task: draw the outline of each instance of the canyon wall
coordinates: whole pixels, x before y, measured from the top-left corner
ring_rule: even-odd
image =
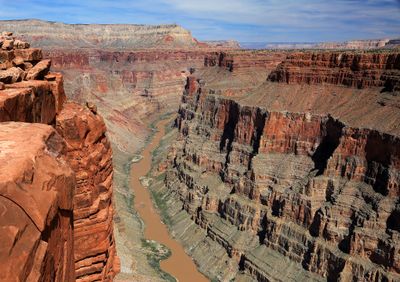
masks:
[[[165,220],[199,265],[200,269],[217,280],[260,281],[339,280],[400,281],[400,228],[398,219],[400,198],[400,127],[399,98],[393,89],[382,92],[387,81],[397,81],[399,70],[397,53],[361,56],[359,68],[343,63],[340,67],[332,60],[337,54],[321,53],[318,58],[329,58],[316,60],[313,66],[301,59],[295,62],[297,74],[311,79],[275,82],[266,80],[246,95],[230,97],[222,90],[222,82],[232,70],[219,63],[218,75],[209,68],[200,69],[189,77],[176,121],[178,136],[171,146],[168,155],[168,165],[163,164],[158,167],[166,173],[164,186],[157,184],[151,189],[167,202]],[[347,76],[364,82],[360,90],[357,83],[345,83],[339,79],[325,80],[326,72],[336,73],[340,69]],[[349,55],[351,63],[358,55]],[[381,99],[386,99],[391,103],[383,105]],[[280,64],[269,77],[281,69]],[[367,116],[360,115],[362,108]],[[330,85],[321,87],[323,81]],[[316,70],[317,65],[325,72]]]
[[[340,84],[352,87],[362,88],[373,87],[384,87],[383,91],[400,91],[400,57],[398,53],[380,52],[382,53],[365,53],[327,52],[314,53],[310,52],[289,54],[284,61],[270,74],[269,79],[272,81],[303,84],[318,84],[325,83],[338,85]]]
[[[118,270],[113,229],[113,218],[114,212],[112,196],[113,192],[112,181],[113,177],[112,154],[110,143],[105,135],[106,131],[105,124],[94,108],[84,108],[74,103],[66,103],[58,116],[56,122],[56,129],[58,133],[66,142],[66,152],[65,156],[71,167],[76,173],[76,183],[73,200],[74,208],[73,212],[75,269],[76,281],[87,281],[112,280]]]
[[[243,74],[250,70],[261,70],[264,72],[268,72],[274,69],[280,63],[284,60],[286,56],[284,52],[254,51],[229,51],[225,52],[214,52],[206,56],[204,62],[204,67],[209,67],[216,66],[225,68],[233,73]]]
[[[113,144],[117,144],[120,149],[126,152],[135,152],[140,148],[150,132],[147,126],[161,114],[176,111],[179,106],[180,94],[184,90],[185,81],[191,67],[195,68],[203,66],[204,56],[203,52],[178,50],[138,51],[119,51],[74,49],[70,50],[58,49],[45,50],[45,55],[52,59],[53,68],[58,71],[62,71],[65,78],[65,88],[70,99],[81,103],[87,101],[94,103],[98,106],[98,111],[102,114],[109,129],[108,134]]]
[[[52,22],[37,20],[4,20],[0,22],[0,30],[12,30],[17,35],[22,36],[22,39],[32,43],[36,46],[42,48],[109,48],[124,49],[173,48],[187,48],[197,46],[198,42],[194,39],[189,31],[175,24],[165,25],[149,25],[117,24],[66,24],[59,22]]]
[[[95,112],[78,105],[65,103],[66,98],[63,86],[62,74],[49,72],[51,61],[42,59],[41,49],[30,48],[28,43],[15,39],[11,33],[3,33],[0,39],[0,116],[1,138],[0,153],[2,160],[0,169],[2,208],[4,215],[1,221],[5,242],[0,252],[0,259],[2,263],[2,279],[9,281],[87,281],[110,280],[118,271],[118,260],[116,256],[113,232],[112,173],[112,159],[110,145],[105,135],[105,124]]]

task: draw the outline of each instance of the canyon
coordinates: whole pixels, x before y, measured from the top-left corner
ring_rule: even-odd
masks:
[[[229,41],[199,42],[187,30],[175,25],[152,26],[130,25],[71,25],[33,20],[20,21],[0,21],[0,30],[12,30],[16,34],[4,36],[0,59],[0,94],[3,98],[0,116],[3,128],[0,132],[2,164],[3,228],[7,244],[1,251],[6,271],[10,262],[20,262],[19,278],[53,277],[58,281],[78,280],[153,281],[175,280],[163,268],[168,250],[160,238],[149,236],[145,216],[138,211],[139,186],[144,184],[153,199],[145,205],[155,205],[171,236],[180,243],[202,273],[214,281],[265,281],[332,280],[400,281],[400,191],[400,53],[397,47],[366,50],[312,50],[239,50],[237,43]],[[167,126],[159,147],[150,154],[148,147],[157,125]],[[380,41],[343,46],[351,49],[383,47]],[[152,162],[151,170],[144,178],[133,180],[141,171],[141,161]],[[158,122],[168,117],[174,119],[174,126]],[[17,252],[27,247],[33,256]],[[12,40],[15,47],[7,47],[6,40]],[[5,279],[16,273],[4,271]],[[54,199],[44,205],[43,199]]]
[[[175,233],[208,276],[223,281],[300,281],[353,281],[357,280],[378,281],[400,281],[399,258],[399,199],[400,117],[399,104],[400,54],[396,52],[369,54],[318,52],[309,51],[296,54],[290,54],[268,74],[268,78],[251,90],[242,91],[243,82],[235,91],[224,92],[230,80],[244,77],[239,70],[228,66],[222,61],[216,66],[207,67],[193,73],[188,79],[176,121],[177,133],[166,157],[168,161],[160,166],[166,177],[154,185],[154,191],[168,203],[164,206],[167,219]],[[204,260],[204,253],[212,254],[210,259]],[[285,272],[279,270],[285,264]]]

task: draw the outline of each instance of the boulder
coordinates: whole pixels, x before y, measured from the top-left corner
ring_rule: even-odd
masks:
[[[24,61],[21,57],[18,57],[14,58],[12,62],[14,66],[20,66],[24,65]]]
[[[43,58],[42,51],[41,49],[34,48],[31,48],[27,49],[14,49],[14,53],[16,57],[20,57],[25,61],[34,62],[39,61]]]
[[[12,50],[14,46],[14,40],[10,39],[6,39],[5,41],[4,39],[2,46],[1,46],[3,50]]]
[[[43,60],[38,63],[32,68],[28,71],[26,78],[28,80],[30,80],[43,79],[44,77],[49,71],[51,64],[51,60]]]
[[[2,34],[3,37],[9,37],[13,35],[13,33],[11,32],[3,31]]]
[[[0,71],[0,82],[7,83],[14,83],[22,80],[25,74],[23,70],[21,68],[17,67],[13,67],[8,69]]]
[[[14,47],[18,49],[26,49],[30,47],[30,44],[26,42],[19,40],[15,40],[14,43]]]

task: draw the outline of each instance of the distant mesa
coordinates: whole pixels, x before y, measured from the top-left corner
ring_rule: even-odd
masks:
[[[114,49],[112,48],[125,49],[158,48],[162,47],[175,48],[189,48],[198,46],[197,41],[192,37],[191,32],[176,24],[162,25],[145,25],[123,24],[66,24],[58,22],[52,22],[33,19],[25,20],[12,20],[0,21],[0,30],[13,30],[16,35],[21,35],[25,40],[30,42],[37,47],[44,48],[56,47],[59,48],[89,48]]]
[[[400,39],[389,39],[379,39],[357,40],[353,40],[341,42],[240,42],[240,46],[245,49],[276,49],[281,50],[304,49],[310,49],[333,50],[365,50],[382,48],[389,49],[396,48],[400,48]]]
[[[242,48],[239,42],[235,40],[214,40],[212,41],[203,41],[211,47],[217,47],[227,49],[240,49]]]

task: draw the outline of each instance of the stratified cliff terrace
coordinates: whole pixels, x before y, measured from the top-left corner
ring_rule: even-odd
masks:
[[[166,210],[170,226],[199,264],[202,271],[219,280],[298,281],[306,280],[317,281],[329,280],[354,281],[400,281],[400,99],[397,93],[400,74],[399,53],[354,53],[306,52],[287,56],[274,70],[265,69],[261,75],[269,78],[243,92],[238,87],[229,93],[225,90],[231,80],[243,79],[246,74],[233,74],[236,68],[228,68],[220,62],[196,71],[188,79],[176,123],[178,135],[168,154],[168,166],[160,166],[166,173],[164,189],[157,186],[155,192],[162,194],[169,206]]]

